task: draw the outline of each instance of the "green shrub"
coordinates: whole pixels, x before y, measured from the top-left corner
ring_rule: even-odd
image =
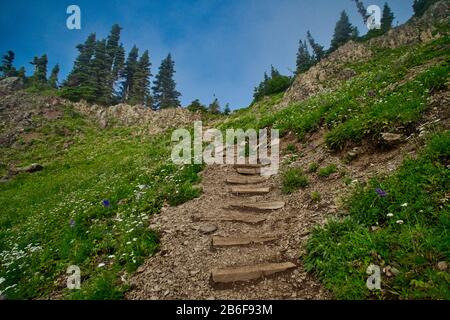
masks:
[[[282,180],[282,192],[286,194],[288,194],[292,193],[301,188],[303,188],[307,186],[309,182],[308,181],[307,177],[304,175],[303,171],[299,168],[292,168],[283,173]]]
[[[286,151],[290,152],[291,153],[295,153],[297,150],[296,146],[293,144],[288,144],[287,148],[286,146]]]
[[[328,177],[332,174],[336,172],[337,171],[337,167],[335,164],[331,164],[327,166],[319,169],[318,174],[321,177],[327,178]]]
[[[321,199],[321,194],[319,192],[315,191],[311,193],[311,200],[314,202],[319,202]]]
[[[319,167],[320,166],[316,163],[314,162],[310,164],[308,168],[308,170],[310,173],[314,173],[317,172],[317,171]]]

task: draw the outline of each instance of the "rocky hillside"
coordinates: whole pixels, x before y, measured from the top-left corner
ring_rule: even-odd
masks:
[[[447,1],[440,1],[433,6],[421,18],[412,18],[408,23],[392,29],[385,34],[379,37],[371,39],[367,42],[359,43],[351,41],[341,47],[326,58],[321,61],[307,72],[296,77],[295,81],[285,94],[279,106],[284,107],[324,91],[329,91],[338,86],[344,81],[351,79],[357,75],[357,71],[348,66],[350,63],[367,61],[372,58],[374,49],[388,48],[393,49],[408,45],[415,45],[421,43],[427,43],[436,39],[444,35],[442,27],[448,22],[449,8]]]

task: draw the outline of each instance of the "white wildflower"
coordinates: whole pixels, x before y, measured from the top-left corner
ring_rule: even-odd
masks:
[[[99,263],[98,265],[99,269],[100,267],[104,267],[105,265],[105,263]]]
[[[396,223],[398,224],[402,224],[405,222],[402,220],[397,220]]]
[[[407,207],[408,205],[408,203],[405,203],[401,204],[401,207]]]
[[[392,217],[395,215],[393,213],[389,213],[388,212],[387,217]]]

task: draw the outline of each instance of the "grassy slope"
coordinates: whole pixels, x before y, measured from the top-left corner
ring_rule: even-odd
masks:
[[[83,298],[120,298],[126,288],[118,278],[126,271],[131,272],[158,248],[157,235],[148,229],[148,216],[159,211],[165,201],[175,205],[197,196],[201,192],[191,186],[198,181],[199,167],[178,167],[169,164],[170,150],[170,136],[161,136],[153,138],[135,134],[134,128],[120,128],[100,130],[77,113],[66,108],[64,119],[52,121],[33,119],[42,122],[42,126],[33,132],[38,133],[38,138],[19,149],[1,149],[2,162],[7,163],[11,160],[20,160],[21,165],[37,162],[45,164],[45,170],[36,173],[19,175],[7,184],[0,185],[0,202],[2,209],[0,220],[0,276],[6,279],[0,286],[0,292],[11,286],[5,293],[9,298],[25,298],[44,297],[55,291],[61,291],[66,297]],[[63,275],[71,264],[81,267],[82,290],[73,292],[67,290]],[[67,151],[63,151],[62,144],[70,139],[75,142]],[[101,203],[105,198],[111,202],[107,208]],[[147,185],[146,190],[141,190],[138,185]],[[97,267],[101,263],[105,263],[105,267]]]
[[[450,212],[448,202],[448,195],[450,176],[447,166],[450,158],[450,132],[443,132],[432,137],[427,146],[418,159],[407,159],[394,175],[372,179],[367,185],[360,185],[354,193],[347,198],[346,205],[349,215],[343,220],[329,221],[325,227],[315,229],[308,243],[308,252],[305,258],[307,269],[316,273],[326,286],[340,299],[388,298],[417,299],[450,299],[448,288],[450,277],[447,271],[442,271],[437,268],[438,261],[449,261],[450,227]],[[389,266],[397,269],[400,273],[392,278],[382,274],[382,291],[371,292],[366,287],[366,269],[371,264],[378,265],[382,268]],[[380,196],[375,190],[381,188],[388,195]]]

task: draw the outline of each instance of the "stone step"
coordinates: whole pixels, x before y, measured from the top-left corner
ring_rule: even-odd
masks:
[[[232,187],[231,189],[231,193],[236,194],[248,194],[255,195],[266,194],[270,192],[270,188],[268,187],[260,187],[244,186],[240,186],[238,187]]]
[[[273,201],[271,202],[266,202],[248,203],[250,202],[235,203],[231,204],[230,207],[240,209],[247,209],[268,210],[276,210],[281,209],[285,206],[285,202],[281,201]]]
[[[218,216],[205,216],[197,218],[201,221],[219,221],[240,222],[254,224],[260,223],[266,220],[266,218],[259,216],[261,215],[248,214],[236,213],[232,213],[230,214]]]
[[[260,168],[236,168],[237,173],[244,175],[260,175],[261,171]]]
[[[269,263],[238,267],[218,268],[211,271],[212,277],[213,282],[220,283],[227,283],[241,281],[247,281],[256,279],[271,275],[277,273],[286,271],[291,269],[296,268],[296,265],[290,262],[285,262],[283,263]]]
[[[244,163],[246,164],[236,164],[232,166],[236,169],[240,168],[244,168],[255,169],[263,167],[269,164],[263,164],[259,163],[255,164],[250,164]]]
[[[229,177],[226,179],[226,183],[231,184],[244,184],[242,185],[249,184],[256,184],[265,182],[267,179],[263,177],[249,177],[241,176],[238,176],[234,177]]]
[[[261,236],[263,237],[255,236],[249,236],[242,235],[238,236],[226,237],[217,236],[213,236],[212,241],[212,245],[215,247],[240,246],[241,245],[260,244],[277,240],[277,236]]]

